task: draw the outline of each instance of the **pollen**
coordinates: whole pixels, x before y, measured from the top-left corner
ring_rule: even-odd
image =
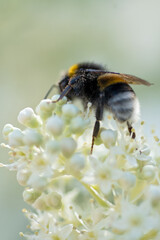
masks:
[[[154,140],[157,142],[159,142],[159,138],[156,136],[154,136]]]
[[[74,64],[76,65],[71,66],[68,71],[69,77],[73,76],[78,68],[78,64]]]
[[[108,120],[111,120],[112,118],[111,114],[110,116],[109,114],[107,117]]]
[[[132,127],[131,132],[135,133],[135,129],[133,128]]]
[[[155,129],[152,129],[151,132],[153,135],[155,133]]]
[[[19,234],[20,237],[24,237],[24,235],[21,231]]]
[[[23,208],[25,209],[22,209],[23,214],[24,213],[27,213],[28,212],[27,209]]]

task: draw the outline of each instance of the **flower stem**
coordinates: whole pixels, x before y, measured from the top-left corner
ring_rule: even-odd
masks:
[[[80,182],[88,191],[94,198],[102,207],[108,208],[113,207],[112,203],[111,203],[103,198],[104,197],[100,196],[98,192],[91,186],[79,180]]]

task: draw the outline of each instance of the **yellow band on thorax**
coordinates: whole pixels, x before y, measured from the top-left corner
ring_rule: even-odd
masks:
[[[68,71],[68,74],[70,78],[73,74],[74,75],[78,68],[78,64],[74,64],[76,65],[71,66]]]

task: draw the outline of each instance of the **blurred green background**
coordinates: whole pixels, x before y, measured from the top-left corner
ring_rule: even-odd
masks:
[[[160,120],[159,98],[160,85],[159,81],[160,71],[160,13],[159,15],[160,4],[160,0],[101,0],[97,1],[89,0],[26,0],[0,0],[0,109],[1,114],[0,121],[0,130],[7,123],[11,123],[16,126],[20,126],[17,121],[17,116],[20,110],[28,106],[35,108],[52,84],[58,82],[61,73],[71,65],[78,62],[85,61],[94,61],[107,65],[110,70],[136,75],[149,81],[155,84],[149,88],[140,86],[134,88],[141,102],[141,111],[142,118],[146,123],[145,127],[146,131],[152,127],[156,127],[158,135]],[[1,168],[0,171],[0,238],[6,240],[16,240],[21,238],[17,235],[21,231],[26,231],[27,222],[21,211],[22,208],[27,207],[22,200],[22,189],[16,181],[16,174],[5,169]],[[0,162],[7,162],[8,158],[7,151],[1,148],[0,151]],[[0,141],[3,141],[2,136],[0,136]]]

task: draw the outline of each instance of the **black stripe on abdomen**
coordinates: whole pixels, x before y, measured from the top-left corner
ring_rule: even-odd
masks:
[[[135,94],[131,87],[129,85],[125,84],[116,84],[111,86],[113,87],[109,89],[106,89],[105,93],[108,94],[107,97],[107,103],[108,109],[112,112],[114,116],[118,121],[123,122],[128,120],[132,117],[134,110],[136,104],[135,103],[136,99]]]

